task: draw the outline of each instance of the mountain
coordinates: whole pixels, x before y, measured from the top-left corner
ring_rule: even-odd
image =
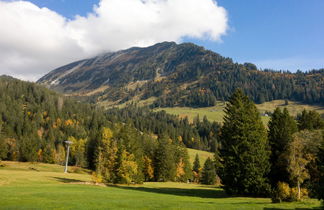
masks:
[[[131,101],[147,100],[151,102],[152,106],[159,107],[185,106],[200,107],[213,106],[217,100],[226,100],[236,88],[240,88],[256,102],[260,103],[277,99],[287,99],[309,103],[324,103],[324,69],[311,71],[306,73],[300,72],[294,73],[269,70],[258,70],[254,64],[250,63],[239,64],[234,62],[230,59],[191,43],[177,44],[173,42],[164,42],[145,48],[136,47],[112,53],[103,54],[96,57],[75,62],[56,69],[41,78],[38,82],[54,90],[64,93],[107,105],[113,105]]]

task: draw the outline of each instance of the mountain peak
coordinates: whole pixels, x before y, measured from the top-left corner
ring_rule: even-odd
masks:
[[[60,92],[71,95],[93,100],[93,102],[101,102],[105,104],[114,105],[130,101],[136,101],[149,99],[157,106],[212,106],[216,100],[226,100],[236,88],[241,88],[257,102],[261,102],[276,99],[289,99],[303,101],[319,102],[324,101],[323,96],[316,87],[324,87],[323,80],[317,81],[314,71],[306,77],[296,79],[296,74],[281,73],[270,71],[259,71],[253,63],[237,64],[230,59],[191,43],[176,44],[175,42],[163,42],[147,47],[135,47],[115,52],[103,54],[92,58],[78,61],[56,69],[41,78],[38,82]],[[315,89],[319,91],[310,98],[305,96],[305,92],[309,91],[304,84],[308,84],[310,90]]]
[[[182,62],[190,61],[195,54],[199,53],[203,54],[204,48],[200,47],[191,43],[176,44],[175,42],[163,42],[147,47],[134,47],[124,50],[102,54],[92,58],[78,61],[56,69],[38,80],[38,82],[63,92],[73,91],[76,89],[69,86],[62,88],[62,85],[69,84],[75,84],[79,83],[77,89],[85,89],[99,86],[105,83],[116,84],[116,79],[118,84],[123,81],[127,83],[142,80],[154,79],[156,74],[167,74],[173,71],[177,62],[184,63]],[[113,78],[117,72],[117,70],[120,77],[118,78]],[[155,69],[153,69],[151,65],[154,65]]]

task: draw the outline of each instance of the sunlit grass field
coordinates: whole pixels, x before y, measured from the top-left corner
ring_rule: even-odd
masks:
[[[177,115],[181,118],[187,117],[191,122],[198,114],[201,120],[202,120],[205,115],[209,121],[213,121],[221,123],[223,122],[225,102],[219,102],[215,105],[217,106],[200,108],[180,107],[164,108],[154,109],[158,111],[163,110],[170,114]],[[288,102],[288,105],[285,105],[285,100],[273,100],[275,101],[266,102],[262,104],[258,104],[256,105],[261,114],[263,114],[267,111],[272,112],[277,107],[283,108],[287,108],[289,112],[292,116],[296,116],[297,114],[302,112],[304,109],[309,110],[314,110],[320,113],[320,114],[324,114],[324,107],[322,106],[302,104],[302,103],[291,101]],[[271,117],[266,116],[260,116],[266,126],[268,122]]]
[[[194,184],[176,183],[167,182],[165,183],[145,183],[142,185],[132,185],[98,186],[91,184],[91,176],[82,170],[74,170],[81,172],[64,174],[62,166],[46,164],[18,163],[13,162],[2,162],[0,169],[0,209],[223,209],[295,209],[316,208],[320,206],[320,202],[314,199],[311,199],[300,202],[290,203],[272,204],[269,198],[228,197],[221,188]]]
[[[191,164],[193,164],[194,160],[195,160],[196,154],[198,154],[200,162],[201,167],[203,167],[203,165],[207,158],[210,157],[212,159],[214,158],[214,154],[210,152],[204,151],[193,149],[187,148]]]
[[[205,115],[209,121],[223,122],[221,121],[223,121],[225,104],[224,102],[219,102],[215,105],[217,106],[200,108],[182,107],[163,108],[155,109],[155,110],[159,111],[163,110],[170,114],[177,115],[181,118],[188,117],[189,121],[191,121],[191,123],[198,114],[201,121]]]

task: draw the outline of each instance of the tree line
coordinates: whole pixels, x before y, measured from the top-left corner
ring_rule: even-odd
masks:
[[[322,81],[318,79],[323,77],[324,71],[323,69],[311,71],[307,73],[295,73],[271,71],[264,71],[249,69],[243,65],[231,63],[219,63],[213,67],[206,67],[204,72],[205,76],[201,76],[194,84],[187,86],[187,88],[181,88],[181,85],[174,81],[149,82],[138,89],[145,92],[141,99],[146,99],[152,96],[159,98],[152,104],[152,107],[169,107],[178,106],[203,107],[214,106],[217,100],[227,101],[231,95],[235,91],[235,87],[242,87],[243,92],[251,98],[256,103],[262,103],[273,100],[284,99],[298,101],[310,104],[321,104],[324,100],[324,91],[322,87]],[[188,83],[193,83],[193,81],[188,79]],[[165,90],[171,90],[166,93]],[[212,71],[213,68],[216,70]]]

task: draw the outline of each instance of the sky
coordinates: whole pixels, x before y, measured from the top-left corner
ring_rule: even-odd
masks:
[[[115,51],[135,46],[146,47],[161,41],[192,42],[230,58],[239,63],[250,62],[254,63],[261,69],[289,70],[294,72],[299,69],[304,71],[314,69],[324,68],[324,0],[243,0],[105,0],[32,0],[26,1],[0,0],[0,75],[5,74],[26,80],[35,81],[50,71],[60,66],[105,52]]]

